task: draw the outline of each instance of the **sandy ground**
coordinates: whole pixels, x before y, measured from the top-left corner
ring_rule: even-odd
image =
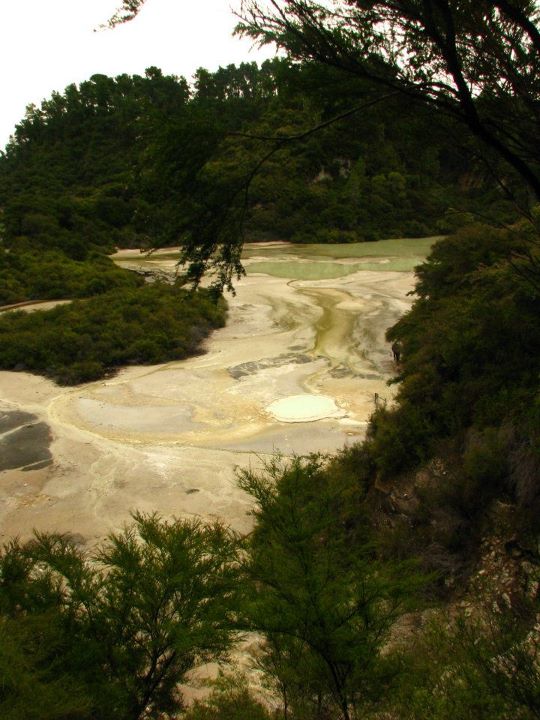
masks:
[[[27,301],[10,305],[0,306],[0,313],[17,311],[32,312],[40,310],[48,310],[58,306],[71,303],[73,300],[54,300],[50,301]]]
[[[266,456],[278,450],[284,453],[331,452],[362,437],[376,397],[391,399],[392,390],[386,383],[395,370],[384,332],[411,305],[412,273],[364,270],[332,280],[301,281],[248,273],[237,286],[237,296],[229,297],[230,309],[228,324],[208,340],[205,354],[185,361],[125,369],[112,379],[71,388],[60,388],[48,380],[24,373],[0,372],[0,449],[10,460],[0,465],[0,541],[15,535],[27,538],[33,529],[69,531],[90,546],[125,523],[133,510],[157,511],[167,516],[221,517],[238,530],[247,530],[251,524],[249,499],[235,486],[235,467],[260,466]],[[170,258],[163,259],[163,269],[171,268]],[[138,255],[126,252],[126,261]]]

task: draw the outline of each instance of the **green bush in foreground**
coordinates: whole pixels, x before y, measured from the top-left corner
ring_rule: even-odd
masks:
[[[10,720],[144,720],[174,718],[189,720],[446,720],[531,720],[540,716],[540,684],[538,640],[538,599],[517,598],[495,602],[490,584],[479,586],[475,606],[469,616],[440,612],[402,616],[408,609],[419,609],[418,591],[424,584],[414,564],[380,560],[370,527],[352,531],[343,520],[342,505],[350,499],[346,480],[318,455],[282,463],[276,458],[259,473],[242,471],[239,484],[255,500],[253,531],[241,541],[220,524],[206,525],[199,521],[165,521],[154,515],[135,514],[133,524],[109,537],[93,555],[81,550],[68,536],[42,533],[26,544],[11,541],[0,552],[0,718]],[[255,660],[262,692],[249,686],[244,676],[233,670],[219,676],[208,696],[186,709],[180,684],[192,681],[188,672],[209,661],[225,661],[238,631],[253,630],[261,642]]]
[[[234,614],[239,583],[235,538],[219,524],[204,525],[198,521],[163,521],[155,515],[134,515],[134,524],[110,536],[94,557],[80,550],[67,535],[44,534],[23,545],[13,541],[0,552],[0,717],[15,720],[136,720],[162,717],[183,707],[178,685],[194,667],[224,658],[234,637]]]
[[[199,351],[201,342],[213,328],[223,326],[225,319],[225,304],[206,290],[190,293],[178,287],[157,283],[139,288],[116,289],[93,298],[58,307],[52,310],[32,313],[14,312],[0,317],[0,368],[10,370],[25,370],[50,376],[62,384],[75,384],[95,380],[123,365],[155,363],[185,358]]]
[[[213,684],[212,693],[204,700],[195,702],[183,716],[183,720],[271,720],[274,716],[257,698],[250,690],[245,679],[240,676],[228,676],[221,674]]]
[[[305,459],[295,458],[287,464],[275,459],[266,465],[263,472],[241,471],[238,485],[255,500],[255,527],[246,542],[247,560],[244,567],[251,589],[243,609],[248,627],[264,637],[265,643],[260,665],[271,686],[281,695],[283,706],[292,710],[293,717],[350,720],[359,717],[358,710],[376,704],[393,676],[392,663],[382,651],[397,617],[417,601],[417,593],[427,580],[418,574],[415,563],[379,563],[367,529],[363,542],[351,543],[351,535],[339,521],[340,510],[349,490],[336,474],[328,474],[322,457],[312,456]]]

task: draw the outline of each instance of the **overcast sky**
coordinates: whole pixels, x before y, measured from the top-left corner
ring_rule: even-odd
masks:
[[[31,103],[38,104],[55,90],[61,91],[70,83],[83,81],[96,72],[113,76],[123,73],[140,74],[149,66],[157,66],[168,74],[184,75],[189,80],[196,69],[202,66],[212,71],[223,65],[249,60],[261,60],[271,55],[271,49],[253,50],[249,41],[230,37],[236,21],[230,8],[239,6],[240,0],[148,0],[136,19],[113,30],[94,32],[95,28],[109,19],[121,3],[117,0],[0,0],[0,71],[1,75],[0,148],[4,147],[17,122],[24,116],[26,106]]]

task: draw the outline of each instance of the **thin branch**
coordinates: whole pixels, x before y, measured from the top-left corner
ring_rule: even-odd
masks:
[[[493,4],[504,14],[519,26],[523,30],[527,33],[537,52],[540,54],[540,33],[534,22],[529,19],[523,12],[522,10],[506,0],[493,0]]]
[[[270,150],[259,160],[236,190],[230,197],[227,209],[225,211],[225,215],[231,212],[234,202],[239,195],[243,192],[244,198],[241,212],[240,227],[243,228],[248,209],[249,201],[249,192],[254,179],[259,171],[267,161],[286,144],[290,142],[301,141],[318,131],[353,115],[363,110],[399,94],[398,91],[396,91],[377,98],[347,111],[305,131],[291,136],[259,136],[246,133],[229,133],[230,136],[244,137],[264,141],[274,142],[275,146]]]

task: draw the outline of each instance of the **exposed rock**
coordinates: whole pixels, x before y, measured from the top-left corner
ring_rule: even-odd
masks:
[[[259,371],[274,367],[281,367],[288,364],[304,364],[313,362],[315,358],[304,354],[294,354],[290,353],[273,358],[267,358],[257,361],[251,361],[235,366],[228,368],[228,372],[234,379],[238,380],[243,377],[255,374]]]
[[[149,268],[130,267],[132,268],[126,268],[135,273],[144,277],[147,282],[164,281],[172,284],[176,277],[176,272],[157,268]]]

